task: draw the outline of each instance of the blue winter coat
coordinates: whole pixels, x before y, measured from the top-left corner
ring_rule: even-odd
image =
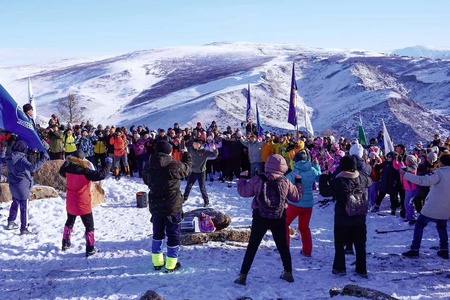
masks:
[[[294,170],[287,174],[286,177],[293,183],[295,183],[295,175],[298,174],[302,177],[302,184],[304,188],[302,197],[298,203],[293,203],[295,202],[288,201],[288,203],[297,206],[306,208],[313,207],[314,201],[312,190],[313,182],[319,180],[319,175],[321,175],[320,166],[316,163],[313,167],[310,161],[299,161],[294,164]]]
[[[19,200],[27,200],[30,195],[30,191],[33,185],[33,178],[31,173],[37,170],[45,163],[45,159],[43,158],[35,163],[34,164],[30,163],[27,159],[27,155],[22,152],[12,152],[6,156],[6,162],[8,174],[8,179],[10,191],[13,197]]]

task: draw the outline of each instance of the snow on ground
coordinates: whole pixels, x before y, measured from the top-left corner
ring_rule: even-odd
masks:
[[[401,253],[407,249],[412,239],[413,227],[404,222],[398,215],[394,217],[389,214],[389,200],[384,199],[380,213],[368,215],[367,251],[368,279],[359,278],[354,273],[354,256],[347,255],[347,276],[341,277],[333,275],[331,271],[334,253],[333,240],[333,225],[334,203],[323,207],[320,202],[323,198],[317,194],[311,224],[314,246],[312,258],[300,256],[301,242],[298,233],[292,238],[291,249],[295,282],[288,283],[278,278],[282,271],[280,258],[270,234],[266,235],[260,247],[248,277],[246,286],[240,286],[233,283],[239,272],[247,244],[232,242],[211,242],[201,245],[183,246],[180,253],[181,271],[171,274],[165,274],[160,271],[154,271],[151,262],[151,236],[152,232],[149,209],[136,207],[136,192],[148,190],[140,178],[123,178],[119,181],[109,178],[102,182],[106,193],[106,203],[96,207],[94,211],[96,245],[101,251],[88,259],[84,255],[84,227],[78,217],[74,230],[71,249],[64,253],[60,250],[63,228],[66,215],[64,197],[39,200],[30,202],[30,227],[37,235],[20,236],[18,231],[10,231],[0,228],[0,281],[1,299],[138,299],[148,290],[154,290],[166,299],[236,299],[246,296],[255,299],[328,299],[330,287],[355,284],[379,290],[400,299],[450,299],[450,262],[439,257],[430,247],[438,245],[437,233],[433,223],[425,229],[420,259],[402,258]],[[234,185],[229,189],[226,183],[215,182],[206,184],[213,208],[229,213],[233,220],[231,226],[249,225],[251,221],[250,198],[240,198]],[[197,184],[184,208],[187,212],[203,204]],[[10,202],[0,204],[0,222],[6,224]],[[408,229],[408,231],[382,234],[376,234],[375,230]],[[340,296],[335,299],[354,299],[347,296]]]

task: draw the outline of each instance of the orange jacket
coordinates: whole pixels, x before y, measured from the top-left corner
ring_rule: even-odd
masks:
[[[114,155],[117,156],[122,156],[126,154],[127,152],[127,140],[125,135],[123,134],[117,135],[119,136],[113,135],[110,139],[110,144],[114,146]]]

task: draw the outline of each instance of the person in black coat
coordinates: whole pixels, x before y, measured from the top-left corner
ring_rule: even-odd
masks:
[[[389,152],[386,156],[386,161],[380,164],[375,166],[377,169],[382,170],[379,185],[379,194],[377,198],[374,206],[371,211],[374,212],[378,212],[382,201],[386,195],[386,194],[390,194],[391,208],[391,214],[395,215],[397,209],[400,205],[398,198],[399,191],[401,184],[399,171],[393,167],[393,161],[396,157],[396,154],[393,152]]]
[[[180,179],[187,177],[190,174],[192,165],[192,158],[190,154],[183,149],[183,155],[181,161],[173,160],[171,155],[172,147],[167,141],[158,141],[155,145],[156,152],[151,156],[149,162],[145,167],[143,173],[143,178],[144,182],[149,188],[149,207],[151,214],[151,221],[153,225],[152,260],[155,270],[160,270],[165,265],[165,272],[172,272],[180,267],[178,260],[178,254],[181,241],[182,206],[184,199],[180,189]],[[162,244],[167,233],[167,252],[166,263],[164,260]]]
[[[342,171],[338,174],[329,187],[334,195],[336,201],[334,223],[334,238],[335,254],[333,264],[332,273],[341,276],[346,275],[345,254],[345,245],[349,243],[353,243],[355,248],[356,260],[356,273],[363,277],[367,277],[366,260],[366,214],[351,216],[348,215],[345,208],[347,200],[347,196],[356,186],[363,190],[367,189],[371,182],[370,177],[360,175],[356,168],[357,168],[355,160],[352,157],[346,156],[340,160],[339,166]]]

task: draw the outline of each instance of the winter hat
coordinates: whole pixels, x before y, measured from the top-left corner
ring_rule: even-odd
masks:
[[[160,140],[155,144],[155,148],[157,152],[168,154],[170,154],[172,151],[172,146],[168,142],[164,140]]]
[[[209,135],[207,138],[207,141],[212,141],[215,139],[213,137]]]
[[[436,153],[432,152],[431,152],[427,154],[427,159],[428,157],[431,161],[431,163],[435,163],[437,161],[437,157],[438,158]]]
[[[331,148],[333,151],[337,151],[340,150],[340,145],[337,143],[333,143],[335,144],[332,144]]]
[[[201,126],[202,125],[201,122],[197,122],[197,126]]]
[[[340,160],[339,165],[340,169],[343,171],[350,171],[352,172],[356,170],[356,162],[353,157],[347,156],[345,156]]]
[[[308,159],[308,154],[304,151],[300,151],[296,153],[293,159],[295,163],[299,161],[308,161],[309,157]]]
[[[337,150],[335,153],[335,155],[342,157],[341,158],[347,155],[345,153],[343,150]]]
[[[31,110],[33,110],[33,108],[31,104],[27,103],[28,104],[23,105],[23,112],[25,112],[25,113]]]
[[[84,159],[85,158],[85,154],[83,150],[81,149],[79,149],[72,155],[81,159]]]
[[[375,152],[371,152],[370,151],[369,156],[370,159],[374,159],[379,157],[377,153]]]
[[[377,156],[380,152],[380,148],[377,146],[372,146],[369,148],[369,152],[373,152],[377,154]]]
[[[297,140],[297,144],[298,148],[302,150],[302,148],[303,150],[305,145],[303,140],[299,140],[298,142]]]
[[[323,145],[323,140],[319,137],[314,140],[314,144],[320,147],[324,146]]]
[[[450,154],[448,153],[444,153],[440,156],[439,161],[445,166],[450,166]]]
[[[412,155],[407,155],[406,157],[406,161],[408,161],[412,164],[416,164],[416,165],[418,164],[418,160],[416,156]]]
[[[439,147],[437,146],[433,146],[432,148],[431,146],[431,151],[434,153],[438,154],[439,152]]]
[[[17,152],[27,153],[28,149],[27,143],[23,140],[17,140],[12,147],[12,151]]]
[[[274,154],[269,156],[265,164],[265,172],[268,173],[284,174],[288,169],[288,165],[287,167],[286,161],[281,155],[277,154]]]
[[[350,149],[349,152],[350,155],[354,155],[360,158],[362,158],[364,153],[364,149],[363,146],[358,143],[354,144],[353,144]]]

